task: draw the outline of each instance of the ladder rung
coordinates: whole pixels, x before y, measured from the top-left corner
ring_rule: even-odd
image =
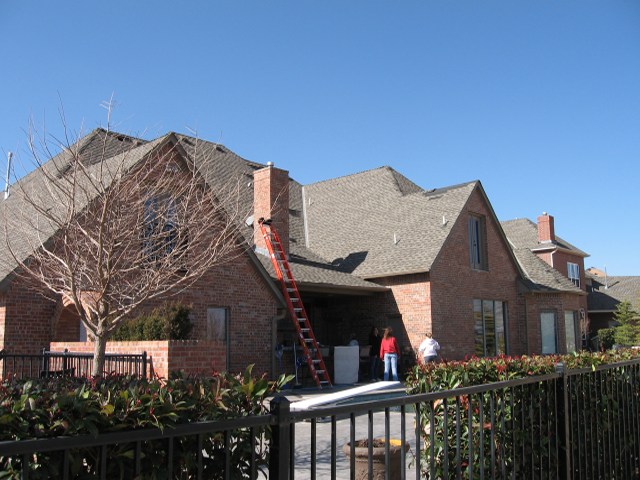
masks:
[[[302,308],[297,307],[299,308],[294,308],[294,311],[297,313],[302,311]]]

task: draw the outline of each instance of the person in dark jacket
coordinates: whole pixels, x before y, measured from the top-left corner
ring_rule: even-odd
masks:
[[[380,362],[380,357],[379,359],[380,352],[381,338],[379,334],[378,328],[374,326],[371,330],[369,337],[370,353],[369,351],[370,359],[370,381],[378,381],[378,374]]]

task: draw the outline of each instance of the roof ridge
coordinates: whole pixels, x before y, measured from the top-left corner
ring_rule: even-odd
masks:
[[[386,170],[396,171],[392,167],[385,165],[377,167],[349,174],[342,175],[335,177],[307,184],[307,186],[316,185],[330,182],[346,178],[359,176],[364,174],[373,172],[379,170],[388,169]]]

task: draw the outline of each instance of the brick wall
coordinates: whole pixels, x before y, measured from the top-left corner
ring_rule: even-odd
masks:
[[[553,254],[553,267],[568,278],[568,269],[567,262],[576,263],[579,267],[580,273],[580,288],[584,291],[586,291],[586,281],[584,265],[584,258],[581,256],[575,255],[568,252],[558,251]]]
[[[524,344],[523,325],[517,313],[517,286],[518,272],[508,246],[502,237],[499,225],[494,221],[490,209],[479,190],[476,188],[453,226],[450,234],[431,269],[431,284],[433,336],[440,343],[442,356],[452,359],[461,359],[474,353],[475,339],[473,307],[473,299],[491,300],[507,302],[509,312],[507,329],[508,333],[508,351],[512,354],[524,353]],[[485,217],[488,270],[473,270],[470,265],[468,219],[471,214]]]
[[[51,337],[51,321],[56,307],[55,303],[47,299],[40,294],[26,287],[18,276],[12,283],[4,297],[4,309],[3,336],[0,348],[16,354],[24,353],[29,354],[39,353],[44,348],[48,348]]]
[[[333,345],[345,345],[348,341],[350,333],[355,333],[360,344],[366,346],[371,328],[375,326],[379,328],[381,334],[384,327],[393,326],[395,335],[401,347],[407,346],[415,348],[423,338],[425,329],[430,327],[431,323],[429,284],[428,274],[424,273],[376,279],[376,283],[389,287],[391,291],[371,296],[334,298],[321,309],[321,316],[317,314],[318,307],[311,310],[316,314],[314,319],[319,325],[314,324],[314,330],[321,340]]]
[[[231,371],[243,371],[249,363],[255,364],[254,373],[273,373],[273,320],[278,313],[275,299],[265,280],[246,256],[244,252],[232,264],[216,266],[189,289],[175,296],[162,298],[146,304],[138,313],[159,306],[166,301],[179,300],[192,307],[192,319],[194,323],[192,338],[207,340],[207,309],[216,307],[228,309],[230,343],[228,347],[229,364],[221,363],[217,351],[213,355],[216,359],[215,369],[227,368]],[[2,343],[0,347],[11,353],[39,353],[42,348],[49,348],[49,344],[53,339],[52,319],[56,317],[56,305],[39,294],[25,288],[16,279],[5,298],[5,314],[0,319],[4,319]],[[60,314],[61,322],[55,330],[57,339],[73,340],[79,331],[77,322]],[[183,351],[176,349],[174,354],[185,356]]]
[[[558,353],[566,353],[566,341],[564,315],[564,311],[576,311],[579,315],[580,310],[584,311],[586,316],[586,296],[582,296],[568,293],[530,293],[525,295],[529,345],[529,353],[540,353],[542,349],[541,328],[540,314],[544,312],[554,312],[556,320],[556,337],[558,349]],[[577,336],[576,341],[579,349],[581,340]]]
[[[272,219],[273,225],[276,229],[281,240],[285,252],[289,253],[289,177],[287,171],[270,166],[254,171],[254,242],[257,247],[266,249],[266,245],[258,227],[258,219],[262,217],[266,219]]]
[[[225,345],[221,342],[202,340],[188,340],[184,341],[157,341],[135,342],[108,342],[105,353],[134,354],[141,354],[146,351],[150,362],[150,375],[161,378],[168,378],[170,372],[182,371],[186,374],[207,376],[216,371],[226,370],[226,358]],[[70,352],[79,353],[93,353],[95,345],[91,342],[52,342],[51,351],[63,351],[67,348]]]

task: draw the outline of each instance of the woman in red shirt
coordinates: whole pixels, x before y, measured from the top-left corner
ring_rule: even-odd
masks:
[[[380,349],[380,357],[384,362],[385,369],[384,370],[384,380],[389,381],[389,371],[391,370],[393,380],[398,382],[397,365],[400,354],[400,351],[396,339],[393,335],[392,327],[386,327],[384,331]]]

